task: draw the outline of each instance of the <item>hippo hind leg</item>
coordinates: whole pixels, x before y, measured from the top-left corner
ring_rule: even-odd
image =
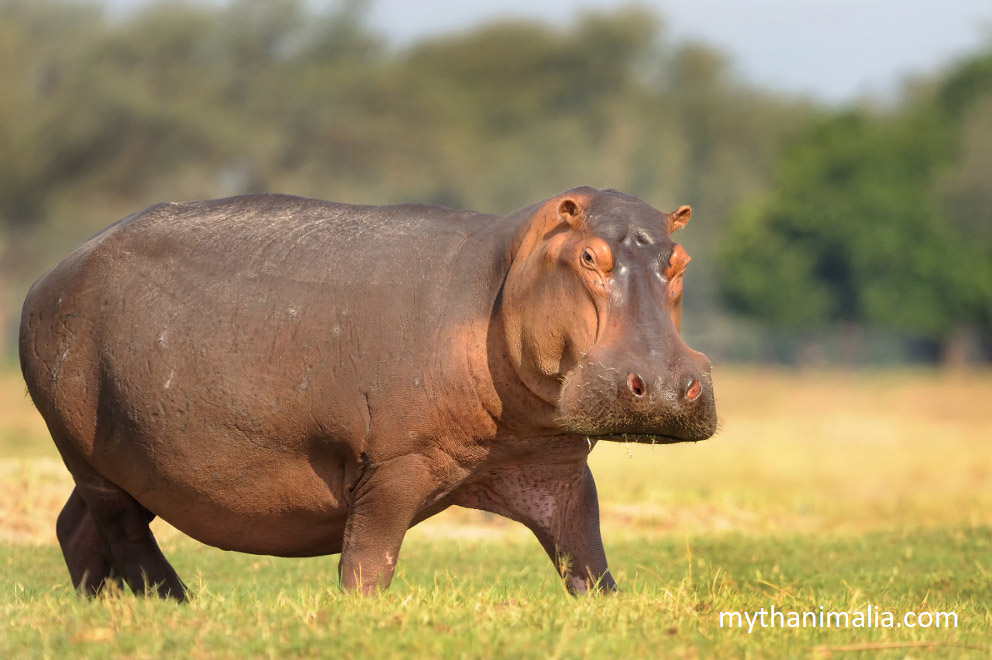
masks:
[[[115,575],[109,553],[98,532],[88,508],[75,488],[58,517],[56,528],[56,533],[75,589],[80,593],[92,596],[97,594],[104,586],[114,583],[123,588],[123,582]]]
[[[66,555],[71,575],[75,584],[78,576],[89,571],[95,576],[100,576],[97,586],[109,577],[121,578],[137,596],[151,593],[185,602],[187,598],[187,589],[161,551],[148,525],[155,516],[127,493],[111,482],[93,473],[85,481],[77,479],[77,487],[66,506],[74,505],[73,498],[78,495],[88,515],[80,515],[78,548],[70,543],[70,551]],[[101,551],[102,564],[94,552],[98,545]],[[83,586],[88,591],[91,580],[87,577]],[[93,540],[93,531],[97,532],[97,541]],[[67,524],[72,517],[66,516]]]

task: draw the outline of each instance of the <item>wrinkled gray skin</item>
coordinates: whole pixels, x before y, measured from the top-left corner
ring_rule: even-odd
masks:
[[[682,344],[664,303],[665,280],[659,274],[673,248],[662,214],[639,200],[613,192],[579,188],[504,218],[427,206],[359,207],[281,195],[254,195],[198,203],[158,205],[117,222],[79,248],[32,286],[24,307],[19,340],[24,379],[76,484],[56,527],[74,586],[92,594],[111,581],[182,600],[186,588],[160,551],[147,525],[156,514],[202,543],[243,552],[291,557],[341,553],[340,574],[344,588],[370,592],[389,584],[406,529],[454,504],[486,510],[520,521],[532,529],[573,592],[614,589],[601,542],[595,484],[586,463],[591,440],[630,432],[644,441],[695,441],[712,435],[716,422],[708,361]],[[611,245],[617,265],[596,281],[607,293],[591,302],[578,279],[592,273],[538,258],[550,237],[564,232],[576,251],[593,236]],[[599,411],[585,420],[575,397],[565,406],[561,382],[581,394],[584,372],[594,381],[581,403]],[[536,304],[555,309],[572,324],[563,328],[527,315]],[[579,347],[570,327],[592,318],[591,342]],[[702,396],[686,402],[686,383],[701,381]],[[538,269],[512,274],[514,260],[527,258]],[[632,381],[651,391],[631,393]],[[540,369],[527,361],[539,354]]]

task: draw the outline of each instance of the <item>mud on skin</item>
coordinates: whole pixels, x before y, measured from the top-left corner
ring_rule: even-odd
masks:
[[[204,544],[248,553],[301,556],[341,553],[340,578],[345,589],[373,592],[390,584],[406,529],[454,504],[494,512],[530,527],[573,593],[615,589],[601,542],[596,487],[586,462],[594,439],[697,441],[712,436],[717,424],[709,361],[680,339],[682,280],[689,256],[670,236],[692,216],[687,205],[667,214],[618,191],[577,188],[504,217],[429,206],[355,206],[282,195],[253,195],[193,203],[157,205],[117,222],[82,246],[35,283],[25,301],[20,330],[20,359],[26,383],[76,484],[57,522],[58,537],[74,586],[89,595],[111,582],[183,601],[188,590],[157,547],[148,524],[157,515]]]

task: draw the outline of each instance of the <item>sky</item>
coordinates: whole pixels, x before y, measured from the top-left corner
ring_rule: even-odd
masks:
[[[939,71],[961,56],[992,43],[992,0],[643,0],[637,4],[655,9],[666,24],[668,37],[674,41],[701,40],[730,55],[739,74],[766,87],[838,104],[866,97],[885,98],[896,92],[908,77]],[[372,0],[369,18],[372,25],[400,45],[425,36],[461,30],[493,18],[513,16],[535,17],[551,24],[570,21],[584,9],[610,9],[632,3],[613,0]]]
[[[423,37],[465,30],[492,19],[515,17],[535,18],[550,24],[569,23],[585,9],[608,10],[633,4],[654,9],[666,24],[667,38],[675,42],[702,41],[728,54],[737,72],[746,79],[774,90],[811,97],[826,103],[841,104],[868,98],[884,100],[893,96],[908,78],[936,73],[968,53],[983,47],[992,47],[992,0],[633,0],[394,0],[368,0],[370,25],[400,47]],[[146,3],[151,0],[103,0],[109,5],[127,9]],[[334,5],[335,0],[309,0],[320,6]],[[218,4],[224,0],[198,0]]]

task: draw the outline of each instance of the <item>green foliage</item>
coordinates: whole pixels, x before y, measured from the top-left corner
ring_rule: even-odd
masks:
[[[828,115],[812,125],[785,150],[776,170],[774,193],[741,208],[720,243],[721,290],[729,306],[770,323],[804,331],[834,323],[865,324],[932,341],[944,340],[963,325],[992,332],[988,310],[992,308],[992,244],[987,223],[973,221],[971,210],[982,205],[988,193],[979,171],[989,156],[992,136],[987,104],[965,124],[955,118],[966,115],[966,98],[983,98],[971,85],[987,69],[972,62],[953,75],[936,100],[882,114],[856,110]]]
[[[27,285],[87,236],[120,217],[159,201],[193,199],[268,190],[362,203],[427,202],[504,213],[580,184],[622,188],[666,209],[691,202],[701,218],[685,234],[699,257],[733,205],[766,184],[777,146],[807,112],[806,106],[736,85],[724,58],[705,46],[668,44],[659,20],[640,8],[587,14],[557,25],[506,22],[415,43],[404,49],[391,48],[363,22],[365,2],[354,0],[320,5],[299,0],[232,0],[225,5],[161,2],[110,16],[98,6],[63,0],[0,0],[0,68],[7,86],[0,102],[0,229],[4,234],[0,273],[10,297],[0,316],[14,318]],[[705,297],[707,259],[693,265]]]
[[[947,113],[949,117],[957,119],[973,109],[977,101],[992,95],[992,53],[985,53],[967,59],[948,74],[939,86],[937,103],[941,109]]]

